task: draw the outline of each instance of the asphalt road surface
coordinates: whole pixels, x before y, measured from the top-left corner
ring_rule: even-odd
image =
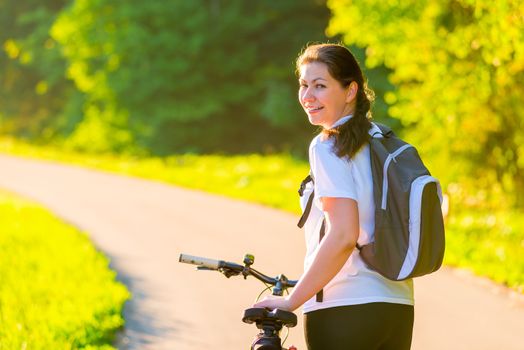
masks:
[[[118,349],[173,350],[247,349],[257,331],[255,326],[241,323],[242,311],[250,305],[265,286],[253,279],[227,278],[215,272],[197,271],[191,266],[178,262],[179,254],[183,253],[240,262],[246,252],[255,255],[255,268],[273,276],[283,273],[294,280],[301,275],[304,250],[302,233],[296,226],[297,216],[261,206],[159,183],[53,163],[0,155],[0,187],[41,203],[60,217],[89,234],[96,246],[111,259],[111,266],[134,295],[125,308],[126,327],[118,337]],[[416,299],[413,350],[469,349],[482,350],[524,350],[524,302],[522,297],[485,279],[473,276],[461,270],[445,268],[432,275],[415,281]],[[286,345],[294,344],[301,350],[305,349],[302,328],[300,324],[291,330]]]

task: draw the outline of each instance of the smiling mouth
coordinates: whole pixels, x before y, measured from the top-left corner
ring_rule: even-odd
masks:
[[[318,107],[316,108],[307,108],[307,111],[310,112],[315,112],[319,111],[325,107]]]

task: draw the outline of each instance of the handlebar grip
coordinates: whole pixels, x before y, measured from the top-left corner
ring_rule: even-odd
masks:
[[[218,260],[201,257],[188,255],[186,254],[180,254],[179,261],[179,262],[201,266],[214,270],[218,270],[221,266],[223,262]]]

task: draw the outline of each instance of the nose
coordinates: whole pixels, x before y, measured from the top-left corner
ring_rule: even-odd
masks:
[[[301,92],[301,100],[303,103],[315,101],[315,97],[310,88],[309,87],[304,89]]]

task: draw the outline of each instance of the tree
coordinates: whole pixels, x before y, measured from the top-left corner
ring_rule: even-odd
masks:
[[[437,173],[447,183],[460,182],[462,187],[481,189],[477,193],[482,200],[486,193],[514,193],[508,196],[518,205],[524,205],[524,199],[517,203],[518,193],[524,192],[524,103],[524,14],[524,2],[515,0],[503,0],[495,2],[486,0],[380,1],[371,0],[363,1],[329,0],[328,7],[334,12],[328,28],[329,35],[342,34],[345,42],[366,48],[368,66],[373,67],[382,63],[392,71],[389,79],[398,89],[386,95],[391,115],[399,119],[406,128],[406,136],[431,157]],[[456,184],[448,189],[461,188]]]
[[[73,115],[78,115],[78,110],[74,108],[74,103],[81,97],[75,94],[74,85],[65,78],[64,72],[66,63],[62,57],[56,43],[49,35],[49,29],[57,14],[64,5],[67,0],[35,1],[2,1],[0,5],[0,22],[2,26],[0,32],[0,115],[1,123],[0,130],[33,139],[50,139],[56,135],[56,130],[67,127],[67,120],[64,115],[69,114],[69,120],[74,121]]]
[[[79,90],[86,94],[85,117],[72,135],[71,142],[79,146],[99,149],[124,149],[135,143],[141,148],[151,148],[165,152],[195,150],[250,151],[275,138],[282,140],[288,137],[292,140],[311,132],[308,128],[297,129],[297,121],[302,114],[296,101],[296,81],[292,74],[294,57],[307,40],[322,40],[329,14],[323,2],[265,1],[248,2],[241,0],[224,2],[217,0],[158,2],[111,0],[77,0],[62,13],[51,29],[52,37],[60,43],[68,63],[68,74]]]

